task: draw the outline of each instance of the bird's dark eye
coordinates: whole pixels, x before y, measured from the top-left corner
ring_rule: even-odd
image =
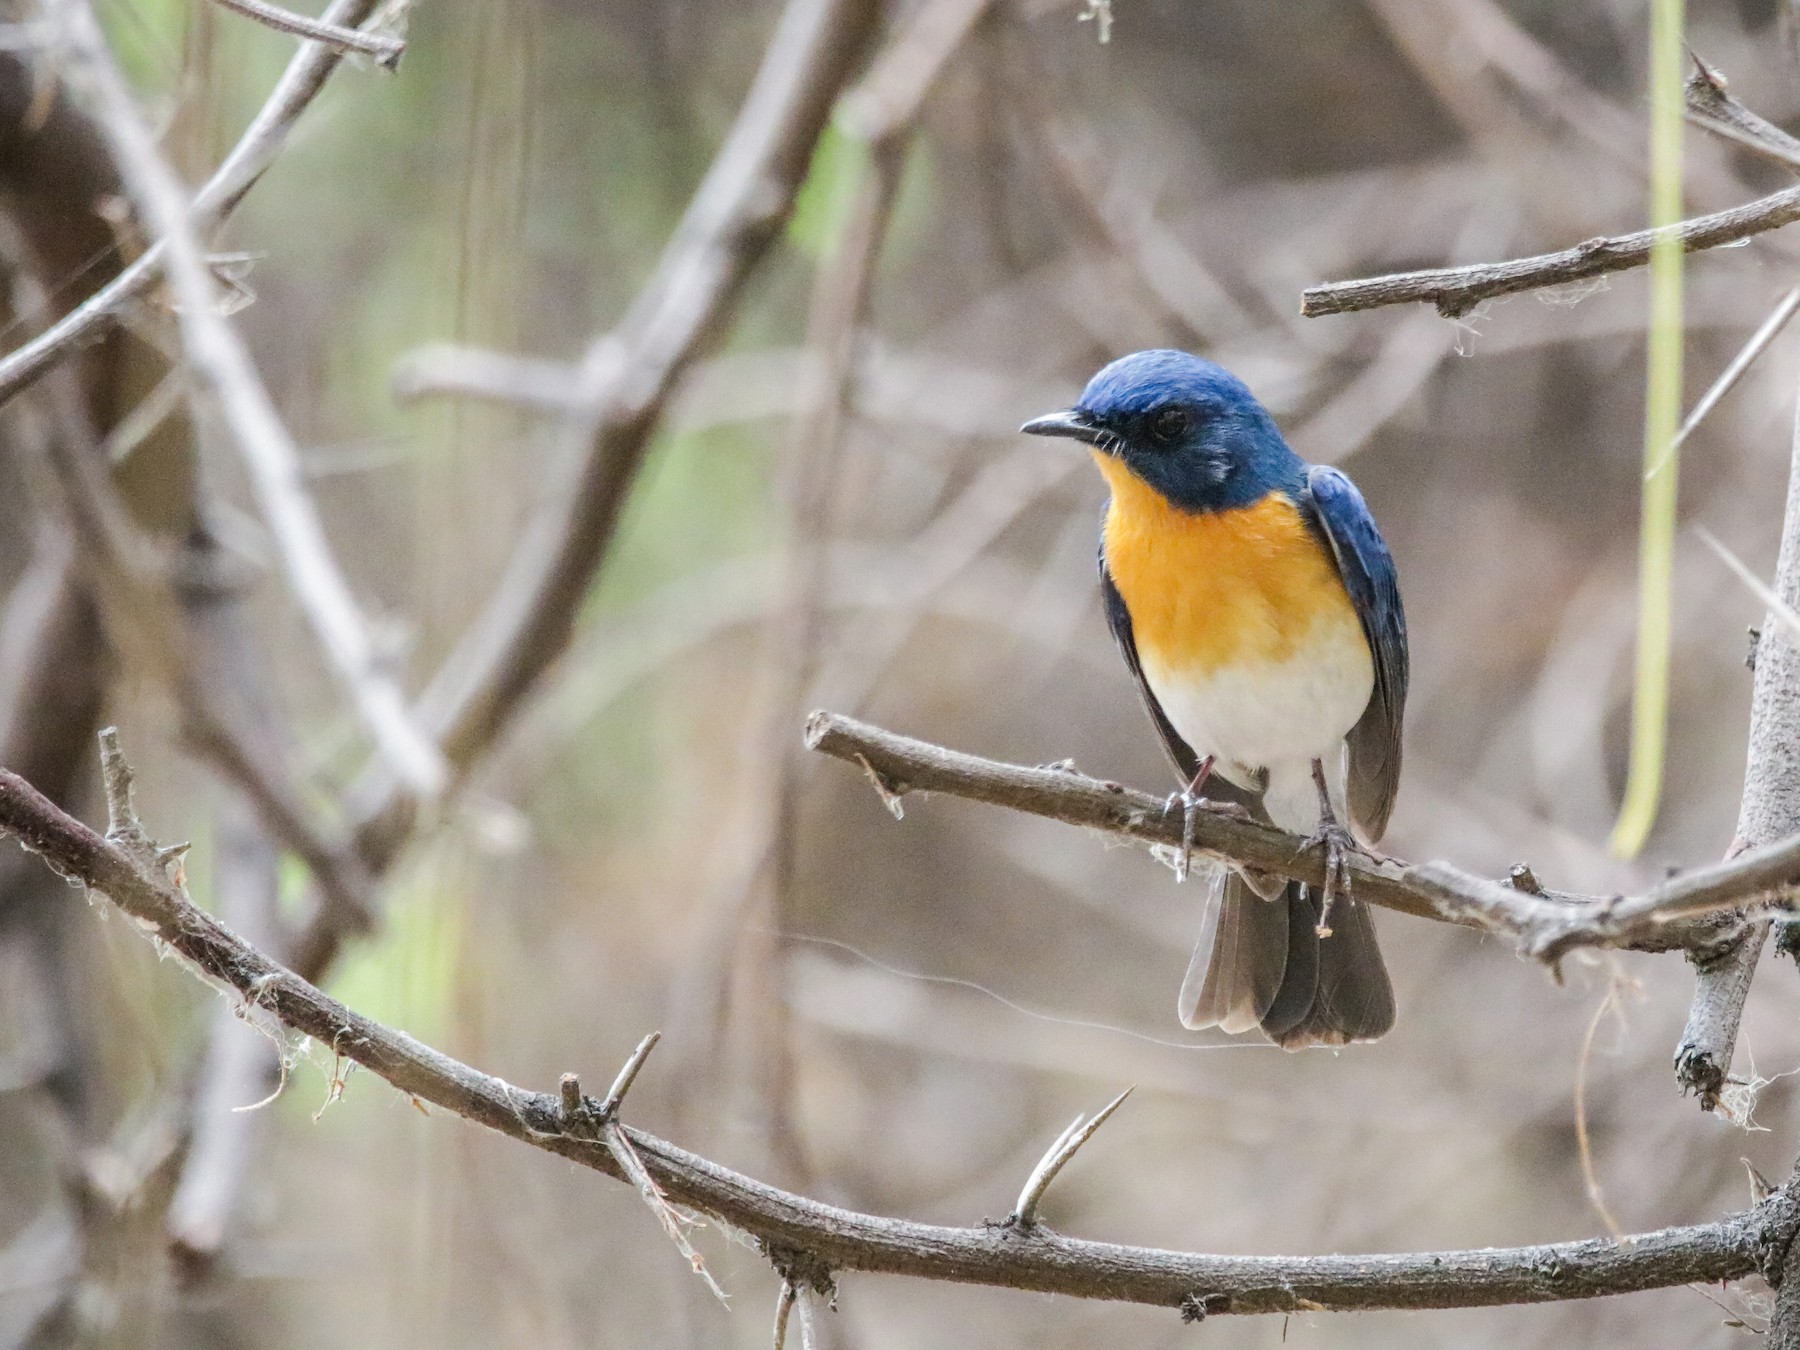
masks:
[[[1172,443],[1181,439],[1191,429],[1192,417],[1186,409],[1179,407],[1167,407],[1154,414],[1150,427],[1151,434],[1159,442]]]

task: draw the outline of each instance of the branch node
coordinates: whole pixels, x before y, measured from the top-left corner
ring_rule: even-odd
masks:
[[[1508,882],[1514,890],[1536,896],[1542,896],[1544,891],[1541,883],[1528,863],[1521,862],[1513,865],[1508,874]]]
[[[1184,1297],[1179,1305],[1179,1311],[1183,1322],[1189,1324],[1203,1322],[1208,1316],[1229,1313],[1231,1305],[1230,1295],[1221,1293],[1190,1293]]]
[[[1075,1154],[1120,1107],[1135,1089],[1127,1088],[1087,1121],[1079,1115],[1045,1153],[1029,1176],[1012,1212],[1002,1224],[1005,1228],[1028,1233],[1037,1226],[1037,1210],[1046,1191],[1056,1176]]]
[[[144,829],[135,809],[133,794],[135,775],[123,752],[117,728],[110,725],[99,732],[102,777],[108,817],[107,840],[121,848],[141,868],[155,868],[161,873],[160,851]]]
[[[837,1291],[832,1268],[817,1255],[808,1250],[767,1240],[760,1240],[758,1245],[764,1256],[782,1279],[787,1290],[795,1294],[802,1289],[809,1289],[825,1298],[835,1307]]]
[[[582,1124],[586,1115],[586,1105],[578,1075],[571,1073],[564,1073],[559,1080],[561,1118],[564,1129],[572,1131]]]
[[[1775,927],[1775,950],[1777,954],[1794,960],[1800,965],[1800,920],[1789,917],[1777,921]]]

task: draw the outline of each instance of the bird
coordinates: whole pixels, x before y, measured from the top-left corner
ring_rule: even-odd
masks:
[[[1238,865],[1217,865],[1209,872],[1206,917],[1178,1003],[1183,1024],[1236,1034],[1257,1030],[1288,1050],[1374,1040],[1392,1028],[1396,1003],[1371,916],[1350,888],[1349,855],[1373,853],[1392,812],[1400,776],[1408,662],[1407,630],[1393,558],[1361,493],[1339,469],[1307,463],[1288,445],[1271,415],[1241,380],[1214,362],[1182,351],[1158,349],[1119,357],[1095,374],[1074,406],[1025,422],[1022,433],[1085,442],[1111,492],[1100,530],[1099,575],[1107,622],[1183,788],[1169,800],[1181,806],[1189,846],[1196,810],[1224,811],[1297,834],[1324,851],[1326,883],[1321,888]]]

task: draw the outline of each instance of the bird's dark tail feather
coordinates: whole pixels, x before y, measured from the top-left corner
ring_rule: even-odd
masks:
[[[1333,909],[1331,937],[1317,937],[1320,903],[1310,887],[1292,881],[1271,899],[1263,899],[1238,871],[1221,869],[1212,877],[1206,921],[1181,993],[1180,1018],[1190,1028],[1216,1027],[1233,1034],[1259,1028],[1275,1043],[1289,1049],[1377,1039],[1393,1026],[1395,1011],[1392,990],[1366,905],[1340,896]]]

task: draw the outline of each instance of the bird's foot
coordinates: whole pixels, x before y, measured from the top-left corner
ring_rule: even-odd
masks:
[[[1350,858],[1358,855],[1371,860],[1380,860],[1330,813],[1322,818],[1318,829],[1308,837],[1296,854],[1300,856],[1316,848],[1322,850],[1325,863],[1325,880],[1324,895],[1316,927],[1317,936],[1323,939],[1332,935],[1331,919],[1340,896],[1347,900],[1354,897]]]

